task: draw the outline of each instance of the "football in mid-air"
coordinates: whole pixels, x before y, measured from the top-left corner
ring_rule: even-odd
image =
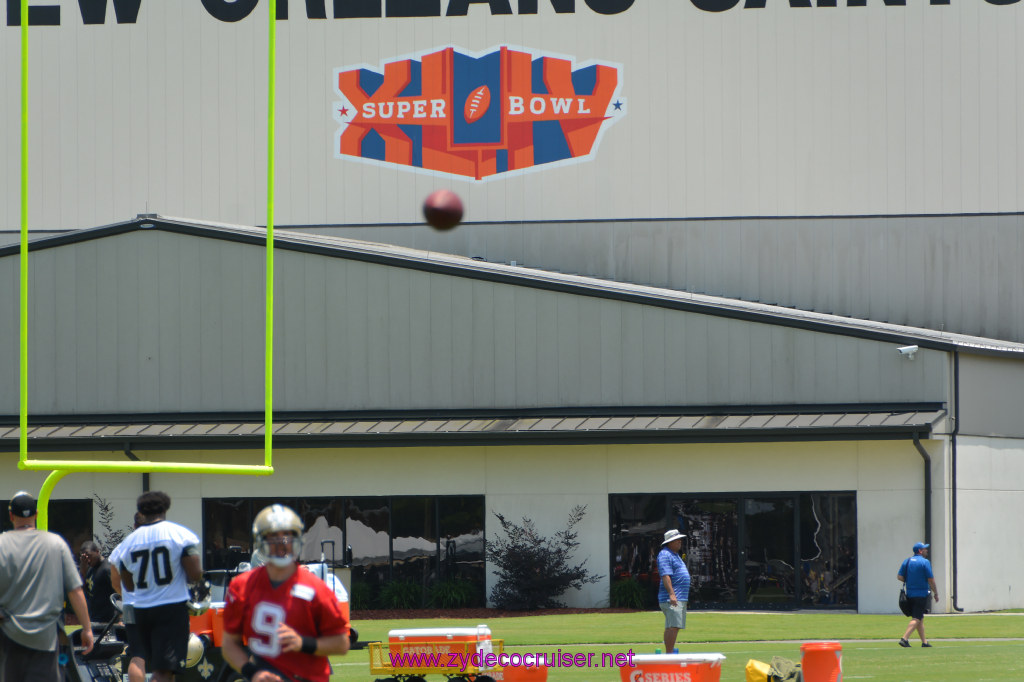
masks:
[[[463,216],[463,206],[459,196],[449,190],[442,189],[431,193],[425,200],[423,204],[423,213],[427,223],[437,230],[442,231],[447,231],[458,225]]]

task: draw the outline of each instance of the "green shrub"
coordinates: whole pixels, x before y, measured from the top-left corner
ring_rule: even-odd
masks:
[[[99,524],[104,530],[104,538],[95,537],[90,539],[95,540],[100,547],[102,553],[107,556],[133,531],[132,527],[115,528],[115,515],[112,505],[105,499],[94,493],[93,497],[98,510]]]
[[[379,595],[379,602],[382,607],[388,609],[412,609],[421,607],[423,599],[423,589],[419,582],[408,579],[397,579],[386,583],[382,588]]]
[[[350,594],[350,605],[352,610],[365,610],[373,608],[374,602],[373,595],[373,591],[370,585],[364,582],[353,582]]]
[[[610,593],[610,606],[617,608],[622,608],[641,609],[645,608],[645,600],[646,596],[644,587],[639,581],[634,578],[623,578],[612,583]]]
[[[580,589],[585,584],[598,582],[603,576],[591,574],[585,566],[586,561],[574,565],[570,563],[572,556],[579,544],[575,528],[585,515],[586,507],[578,505],[571,510],[565,528],[550,538],[542,536],[529,518],[523,517],[521,525],[514,524],[499,513],[495,513],[505,535],[486,545],[486,558],[496,570],[497,581],[489,597],[497,608],[512,610],[534,610],[544,608],[556,608],[565,606],[557,598],[570,588]]]
[[[477,586],[471,581],[461,578],[453,578],[434,584],[428,591],[427,602],[430,607],[447,609],[464,608],[471,606],[477,601]]]

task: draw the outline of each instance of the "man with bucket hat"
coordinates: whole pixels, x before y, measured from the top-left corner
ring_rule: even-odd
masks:
[[[913,547],[914,554],[903,562],[898,573],[898,580],[904,583],[907,596],[910,602],[911,612],[911,620],[903,636],[898,642],[901,647],[910,647],[909,636],[916,630],[919,635],[922,647],[933,646],[927,641],[923,622],[924,614],[927,609],[929,597],[929,588],[934,600],[938,602],[938,596],[931,565],[928,556],[930,545],[918,541]]]
[[[686,606],[690,584],[690,575],[686,566],[679,554],[685,535],[674,529],[665,532],[661,550],[658,556],[658,569],[661,580],[658,596],[659,604],[665,616],[664,643],[666,653],[674,653],[678,631],[685,628]]]

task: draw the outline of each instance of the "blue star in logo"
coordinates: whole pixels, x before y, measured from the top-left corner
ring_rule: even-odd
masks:
[[[618,100],[616,100],[613,104],[615,110],[621,110],[622,106],[622,102]]]

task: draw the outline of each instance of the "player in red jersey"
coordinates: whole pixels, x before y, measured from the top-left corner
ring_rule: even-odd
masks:
[[[258,513],[253,526],[254,543],[267,562],[233,579],[229,586],[224,615],[224,637],[222,650],[225,660],[251,682],[328,682],[331,671],[327,656],[347,653],[349,646],[349,625],[333,591],[321,580],[308,571],[299,569],[298,558],[301,551],[303,523],[294,511],[282,505],[272,505]]]

